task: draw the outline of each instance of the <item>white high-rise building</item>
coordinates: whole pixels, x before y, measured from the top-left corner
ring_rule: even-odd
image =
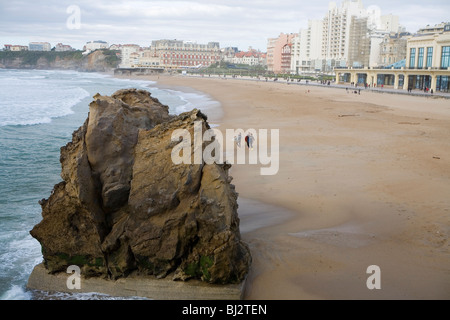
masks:
[[[323,28],[323,24],[321,20],[308,20],[308,29],[301,29],[297,37],[294,42],[293,56],[291,60],[291,68],[292,72],[296,73],[313,71],[316,69],[314,61],[321,59],[322,42]]]
[[[349,49],[351,22],[352,24],[352,16],[360,18],[366,15],[366,11],[363,7],[361,0],[345,0],[339,8],[335,2],[329,2],[329,9],[327,14],[323,20],[322,56],[323,59],[330,60],[335,60],[339,61],[348,59]]]

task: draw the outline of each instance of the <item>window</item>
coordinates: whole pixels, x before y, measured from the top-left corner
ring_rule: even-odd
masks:
[[[418,55],[418,62],[417,67],[418,69],[422,69],[423,68],[424,52],[424,48],[422,47],[423,48],[419,48]]]
[[[426,67],[432,67],[432,61],[433,51],[433,47],[428,47],[427,50],[427,58]]]
[[[444,46],[443,48],[442,46],[441,64],[441,68],[445,69],[450,67],[450,46]]]
[[[415,66],[415,56],[416,50],[415,48],[411,48],[410,51],[410,61],[409,66],[412,70]]]

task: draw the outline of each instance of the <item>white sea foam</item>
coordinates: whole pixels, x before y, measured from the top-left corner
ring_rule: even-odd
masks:
[[[147,298],[134,296],[126,297],[111,296],[106,294],[94,292],[84,293],[76,293],[54,292],[49,292],[37,290],[32,290],[26,293],[34,299],[39,300],[152,300]]]
[[[31,125],[51,122],[53,118],[65,116],[73,113],[72,107],[90,95],[89,92],[82,88],[74,85],[69,81],[65,81],[59,78],[43,76],[42,74],[32,76],[26,73],[22,75],[17,71],[9,76],[4,76],[0,77],[0,126],[15,125]]]
[[[31,292],[27,291],[21,286],[17,285],[13,285],[12,287],[1,296],[0,295],[0,300],[28,300],[32,299],[32,297]]]
[[[180,102],[172,111],[174,114],[178,114],[190,111],[195,108],[200,110],[207,115],[209,120],[218,121],[222,115],[222,111],[221,106],[219,102],[212,99],[207,95],[199,92],[184,92],[176,90],[169,89],[165,89],[166,92],[178,98]]]

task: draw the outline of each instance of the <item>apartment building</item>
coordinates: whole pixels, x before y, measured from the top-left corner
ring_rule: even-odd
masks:
[[[291,73],[291,65],[293,46],[294,39],[298,37],[298,33],[294,33],[288,34],[281,33],[277,38],[269,38],[267,48],[267,67],[269,72],[280,73]]]

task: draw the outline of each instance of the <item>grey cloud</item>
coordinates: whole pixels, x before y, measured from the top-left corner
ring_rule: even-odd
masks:
[[[47,37],[55,41],[76,42],[71,44],[80,47],[87,41],[100,39],[116,43],[137,43],[141,45],[149,45],[151,40],[163,38],[174,38],[197,41],[217,41],[245,48],[250,45],[265,51],[267,38],[276,36],[280,33],[298,32],[300,28],[306,28],[308,19],[322,19],[328,10],[328,0],[287,0],[273,1],[251,0],[234,0],[158,1],[130,0],[126,1],[86,0],[75,1],[67,0],[60,1],[54,0],[40,1],[21,0],[17,1],[0,1],[0,41],[4,39],[13,42],[14,37]],[[364,6],[377,5],[383,14],[391,13],[400,16],[400,23],[413,32],[427,24],[435,24],[441,22],[450,11],[450,2],[438,0],[434,1],[409,0],[401,1],[375,0],[363,0]],[[71,4],[80,6],[82,28],[78,30],[69,30],[64,26],[68,17],[66,10]]]

